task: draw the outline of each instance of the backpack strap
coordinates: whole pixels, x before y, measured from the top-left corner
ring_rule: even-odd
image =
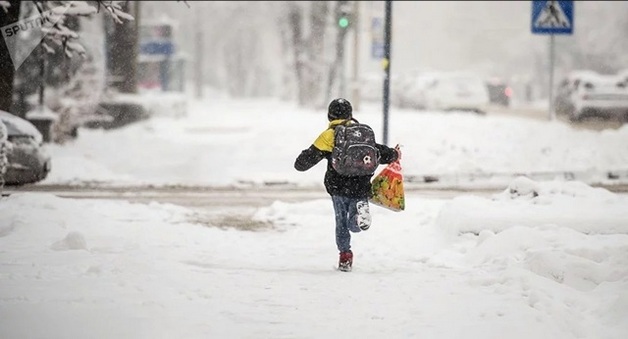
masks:
[[[353,122],[358,123],[360,122],[356,119],[352,117],[352,118],[347,119],[343,122],[335,125],[333,126],[328,127],[328,129],[333,129],[334,131],[336,127],[341,125],[346,126],[349,122],[350,121],[355,121]]]
[[[360,122],[356,119],[352,117],[352,118],[347,119],[342,123],[335,126],[341,125],[345,125],[344,126],[348,125],[350,121],[352,121],[356,123],[358,123]]]

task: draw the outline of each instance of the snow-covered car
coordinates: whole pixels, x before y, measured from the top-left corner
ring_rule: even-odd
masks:
[[[425,108],[431,110],[441,110],[450,111],[454,110],[471,111],[480,114],[484,114],[488,108],[490,103],[489,93],[484,78],[474,74],[453,72],[440,74],[434,77],[425,87],[423,92],[425,103]]]
[[[618,119],[623,120],[628,118],[628,81],[617,75],[605,75],[592,72],[579,72],[574,74],[570,74],[561,81],[558,87],[557,94],[554,104],[556,113],[566,115],[572,121],[579,121],[587,117],[598,117],[610,119]]]
[[[597,76],[597,72],[586,70],[575,70],[566,74],[562,79],[557,87],[557,90],[554,99],[554,108],[557,114],[562,115],[566,115],[574,109],[571,96],[576,83],[579,83],[584,78],[588,78]]]
[[[4,179],[6,185],[20,185],[37,182],[46,178],[51,169],[51,157],[48,153],[43,142],[43,136],[31,122],[4,111],[0,111],[0,119],[6,128],[7,132],[7,145],[6,156],[8,163]]]
[[[421,73],[407,80],[406,81],[398,96],[398,103],[399,107],[403,108],[426,109],[426,104],[425,91],[427,86],[431,84],[435,79],[433,74],[429,73]]]

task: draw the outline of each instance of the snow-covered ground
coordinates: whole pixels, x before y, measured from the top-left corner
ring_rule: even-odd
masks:
[[[162,185],[226,185],[242,183],[285,182],[301,185],[320,185],[325,166],[319,166],[306,175],[293,170],[293,162],[300,151],[310,145],[327,126],[326,112],[300,109],[295,105],[276,101],[231,101],[218,97],[202,102],[189,103],[190,112],[186,118],[174,119],[162,116],[118,130],[81,130],[79,139],[71,144],[52,147],[53,170],[43,184],[74,183],[84,182],[131,185],[145,184]],[[585,173],[586,182],[608,182],[608,172],[628,170],[628,124],[617,130],[590,131],[574,129],[560,121],[542,121],[499,115],[480,116],[468,113],[421,112],[390,108],[388,145],[402,144],[404,173],[408,176],[434,175],[466,178],[465,174],[480,178],[490,173]],[[354,117],[373,126],[381,143],[383,136],[383,120],[380,105],[364,104]],[[512,178],[499,182],[488,182],[506,187]]]
[[[326,198],[297,203],[273,201],[251,213],[232,209],[220,216],[165,203],[138,204],[126,201],[63,199],[47,193],[16,193],[0,199],[0,338],[501,338],[565,338],[624,339],[628,335],[628,198],[581,182],[560,180],[537,181],[521,176],[503,185],[503,192],[490,196],[462,195],[452,199],[432,199],[408,193],[405,212],[394,212],[372,206],[373,227],[353,236],[354,270],[350,274],[333,270],[337,260],[331,202]],[[68,145],[51,147],[53,171],[43,184],[96,182],[105,185],[165,184],[196,185],[235,185],[282,181],[306,186],[321,185],[324,164],[302,174],[292,169],[294,158],[327,126],[324,112],[303,110],[273,101],[231,101],[215,98],[211,101],[191,103],[190,115],[180,118],[159,117],[117,130],[105,131],[81,130],[79,139]],[[402,143],[404,174],[506,171],[606,170],[628,168],[628,128],[595,132],[574,130],[560,123],[464,114],[420,113],[392,110],[390,124],[390,144]],[[376,107],[355,114],[381,132],[381,116]]]

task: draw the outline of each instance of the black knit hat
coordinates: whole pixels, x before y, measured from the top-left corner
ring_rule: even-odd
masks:
[[[342,98],[338,98],[331,101],[328,108],[328,120],[330,121],[338,119],[348,119],[352,117],[352,107],[349,101]]]

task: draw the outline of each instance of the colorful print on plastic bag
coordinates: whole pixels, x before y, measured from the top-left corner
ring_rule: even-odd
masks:
[[[403,185],[403,177],[400,159],[396,159],[398,160],[388,165],[377,175],[373,178],[372,183],[371,197],[369,199],[370,202],[393,211],[403,211],[405,208],[405,193]]]

